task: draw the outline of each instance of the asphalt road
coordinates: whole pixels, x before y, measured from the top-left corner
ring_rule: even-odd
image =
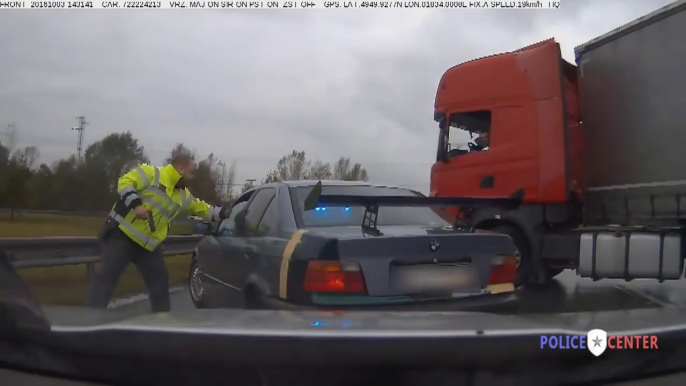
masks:
[[[533,290],[517,290],[516,300],[500,307],[498,312],[513,314],[534,314],[597,311],[626,310],[665,307],[686,307],[686,280],[668,281],[661,284],[656,280],[638,280],[631,282],[626,282],[622,280],[604,280],[596,282],[576,276],[575,271],[567,270],[556,277],[552,284],[544,288]],[[187,287],[182,290],[171,294],[172,313],[178,313],[193,312],[194,308]],[[110,311],[121,314],[132,315],[139,315],[149,312],[150,306],[149,301],[145,300],[136,303],[119,307]],[[449,310],[454,307],[447,305],[445,310]]]

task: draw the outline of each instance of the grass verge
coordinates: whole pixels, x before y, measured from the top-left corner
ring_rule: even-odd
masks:
[[[27,268],[18,270],[19,274],[28,285],[33,295],[43,305],[64,305],[81,306],[85,305],[90,288],[85,265],[72,265],[42,268]],[[145,284],[136,268],[131,264],[127,268],[120,279],[113,298],[120,298],[141,293],[147,292]],[[179,255],[165,258],[168,269],[170,286],[185,284],[187,280],[191,261],[191,255]],[[96,270],[100,270],[100,264],[96,264]]]
[[[90,286],[87,277],[87,270],[86,265],[72,265],[66,266],[39,268],[25,268],[17,271],[28,285],[34,296],[41,304],[52,305],[85,305]],[[96,217],[19,213],[13,221],[9,221],[9,214],[0,214],[0,238],[29,237],[81,236],[88,237],[96,236],[104,222],[103,218]],[[123,274],[115,291],[114,297],[124,297],[140,293],[146,292],[146,287],[139,273],[134,266],[130,265]],[[165,259],[168,269],[170,286],[185,284],[187,280],[191,259],[190,255],[169,256]],[[172,224],[171,234],[191,234],[192,225],[186,223]],[[96,263],[96,270],[100,270],[100,265]]]
[[[96,236],[104,224],[105,218],[97,217],[23,213],[16,214],[14,220],[10,222],[9,213],[0,213],[0,238],[33,237]],[[175,235],[188,235],[192,233],[193,223],[180,221],[171,224],[170,234]]]

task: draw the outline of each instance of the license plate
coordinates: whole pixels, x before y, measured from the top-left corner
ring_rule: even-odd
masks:
[[[474,267],[461,265],[414,265],[412,266],[396,266],[391,268],[391,285],[394,290],[407,294],[434,293],[450,293],[462,290],[469,290],[478,291],[480,288],[477,271]]]
[[[515,288],[514,289],[514,284],[510,283],[503,283],[501,284],[495,284],[489,285],[486,287],[486,291],[491,294],[497,294],[501,293],[514,292]]]

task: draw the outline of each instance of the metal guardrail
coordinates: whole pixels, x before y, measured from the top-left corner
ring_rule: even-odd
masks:
[[[14,209],[14,214],[18,216],[25,215],[46,215],[63,216],[86,217],[98,217],[105,218],[110,211],[68,211],[58,210],[36,209]],[[11,213],[12,209],[8,208],[0,208],[0,214],[7,215]]]
[[[58,216],[81,217],[95,217],[105,219],[110,211],[72,211],[50,210],[19,209],[18,209],[14,209],[15,216],[20,217],[24,215],[35,216]],[[198,221],[189,217],[177,217],[174,221],[174,223],[187,223],[192,225]],[[0,208],[0,215],[7,216],[11,213],[11,209],[7,208]]]
[[[100,240],[96,237],[44,237],[42,238],[0,238],[0,251],[5,252],[15,268],[26,268],[49,267],[80,264],[88,264],[88,273],[92,272],[93,264],[101,260]],[[203,236],[197,235],[190,236],[169,236],[162,245],[164,256],[190,254]]]

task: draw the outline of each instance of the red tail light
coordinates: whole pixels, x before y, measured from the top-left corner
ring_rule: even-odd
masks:
[[[488,284],[495,284],[514,283],[516,278],[518,261],[517,257],[513,256],[497,256],[492,261],[490,271]]]
[[[327,261],[309,261],[307,268],[303,288],[306,292],[362,293],[366,293],[366,288],[360,268],[358,263],[352,262]]]

